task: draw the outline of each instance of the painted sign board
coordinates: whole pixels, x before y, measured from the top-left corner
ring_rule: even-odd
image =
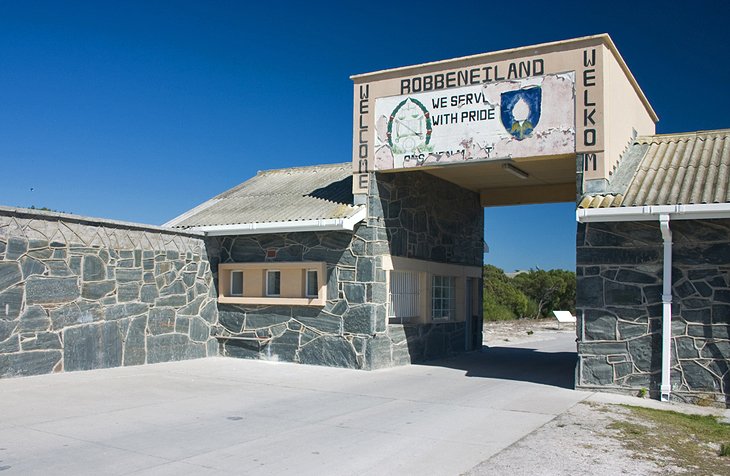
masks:
[[[585,179],[608,179],[632,135],[653,133],[657,117],[609,37],[604,34],[489,53],[353,76],[354,85],[353,136],[353,193],[367,193],[369,173],[374,171],[401,170],[442,165],[468,160],[481,161],[502,158],[546,157],[571,154],[583,159]]]
[[[375,102],[375,135],[374,170],[389,170],[423,166],[441,165],[469,161],[567,154],[575,153],[574,72],[516,79],[421,93],[377,98]]]

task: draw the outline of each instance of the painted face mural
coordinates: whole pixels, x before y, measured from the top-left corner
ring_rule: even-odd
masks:
[[[501,120],[504,127],[510,134],[518,140],[522,140],[530,136],[539,121],[541,113],[542,88],[538,86],[518,90],[503,92],[501,95]]]

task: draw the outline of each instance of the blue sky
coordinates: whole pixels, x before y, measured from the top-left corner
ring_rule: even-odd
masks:
[[[0,205],[44,207],[85,215],[159,224],[254,175],[256,170],[351,160],[352,74],[605,32],[610,34],[659,116],[658,133],[729,127],[730,110],[727,21],[730,9],[725,1],[656,2],[460,2],[324,2],[128,1],[0,2]],[[574,267],[575,218],[572,204],[487,209],[486,239],[491,249],[485,260],[507,269]]]

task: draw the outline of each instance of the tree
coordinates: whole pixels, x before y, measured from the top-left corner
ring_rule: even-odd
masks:
[[[533,318],[547,317],[554,310],[568,310],[574,313],[575,309],[576,277],[574,272],[560,269],[547,271],[543,270],[532,270],[526,273],[521,273],[512,278],[507,277],[503,270],[493,265],[484,265],[483,270],[483,277],[484,287],[483,304],[484,318],[488,320],[497,320],[516,319],[528,317]]]
[[[514,285],[535,303],[534,310],[531,314],[533,318],[547,317],[552,310],[569,310],[574,313],[575,307],[575,298],[576,282],[575,273],[564,270],[533,270],[518,275],[513,278]]]

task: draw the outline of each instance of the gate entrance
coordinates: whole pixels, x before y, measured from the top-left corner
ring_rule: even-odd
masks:
[[[484,257],[484,207],[571,202],[586,191],[604,190],[629,143],[638,135],[654,134],[656,115],[608,35],[599,35],[352,76],[354,82],[353,189],[356,203],[368,206],[368,226],[381,227],[388,244],[383,261],[389,304],[388,325],[402,329],[412,356],[429,358],[449,350],[470,349],[481,343],[481,295],[474,292],[473,283],[480,281]],[[412,305],[406,307],[400,277],[412,276]]]

